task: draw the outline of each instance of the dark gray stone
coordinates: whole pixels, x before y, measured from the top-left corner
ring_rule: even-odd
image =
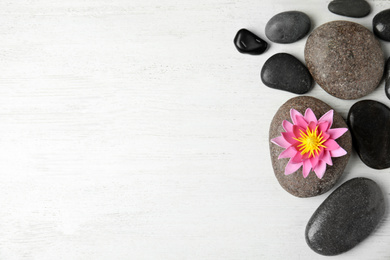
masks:
[[[291,55],[286,53],[278,53],[269,58],[265,63],[262,68],[261,73],[261,79],[263,83],[267,86],[271,88],[282,90],[290,92],[297,94],[303,94],[308,92],[312,88],[313,84],[313,80],[308,70],[303,63],[301,63],[298,59]]]
[[[385,205],[383,195],[378,185],[372,180],[365,178],[354,178],[344,183],[331,194],[318,208],[312,216],[307,225],[305,233],[306,241],[310,248],[319,254],[328,256],[341,254],[351,249],[371,234],[378,225],[385,213]]]
[[[385,92],[388,99],[390,99],[390,57],[389,57],[386,62],[385,71]]]
[[[390,9],[387,9],[380,12],[374,16],[373,21],[373,30],[376,36],[377,36],[381,39],[386,41],[390,41]]]
[[[375,169],[384,169],[390,167],[390,109],[382,103],[371,100],[364,100],[356,103],[350,108],[348,116],[348,124],[353,137],[354,148],[363,162],[368,166]]]
[[[263,53],[266,51],[268,44],[263,40],[259,37],[248,30],[246,29],[240,29],[237,33],[234,39],[234,42],[235,46],[239,52],[254,55],[258,55]]]
[[[379,42],[373,34],[363,26],[354,22],[344,21],[334,21],[322,25],[313,31],[307,40],[305,48],[305,58],[306,64],[315,81],[327,92],[336,97],[343,99],[356,99],[364,96],[375,90],[379,84],[383,75],[385,58]]]
[[[367,16],[370,13],[371,9],[370,5],[364,0],[333,0],[333,1],[329,3],[328,8],[331,12],[339,15],[358,18]]]
[[[274,173],[279,183],[286,191],[295,196],[304,198],[316,196],[325,193],[333,187],[342,175],[347,164],[352,150],[352,140],[349,130],[336,140],[338,144],[347,151],[347,154],[341,157],[332,157],[333,166],[327,166],[326,171],[322,179],[320,179],[312,172],[304,179],[301,168],[294,173],[289,175],[284,174],[285,168],[289,160],[288,158],[278,159],[279,154],[285,149],[269,142],[271,159]],[[318,119],[332,108],[328,105],[320,100],[309,96],[299,96],[289,100],[278,109],[271,122],[269,133],[269,140],[278,137],[284,131],[282,124],[283,120],[287,120],[291,122],[290,111],[293,108],[303,114],[307,108],[311,108]],[[342,117],[335,111],[334,112],[332,128],[346,128],[347,125]]]
[[[306,35],[307,35],[311,27],[311,22],[309,17],[305,13],[297,11],[286,11],[288,12],[283,12],[276,15],[271,18],[266,25],[265,30],[266,35],[271,42],[282,43],[292,43],[297,41],[301,39]]]

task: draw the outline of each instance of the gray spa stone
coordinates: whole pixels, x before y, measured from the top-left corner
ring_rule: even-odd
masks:
[[[383,193],[375,182],[366,178],[354,178],[344,183],[331,194],[317,209],[310,219],[306,227],[305,234],[306,241],[310,248],[319,254],[328,256],[337,255],[350,250],[371,234],[378,225],[385,213],[385,205]]]
[[[301,39],[306,35],[307,35],[311,27],[311,22],[309,17],[305,13],[297,11],[286,11],[288,12],[283,12],[276,15],[271,18],[266,25],[265,29],[265,33],[269,40],[276,43],[292,43],[297,41]]]

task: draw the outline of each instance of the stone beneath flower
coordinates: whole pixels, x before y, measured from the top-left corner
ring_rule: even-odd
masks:
[[[327,165],[325,172],[321,180],[314,172],[310,173],[306,178],[302,178],[303,172],[303,167],[300,167],[294,174],[285,175],[285,169],[292,157],[278,158],[286,149],[271,142],[271,140],[280,136],[282,132],[286,132],[286,128],[290,127],[292,132],[291,113],[291,107],[304,115],[308,107],[312,110],[316,118],[320,118],[333,108],[324,102],[316,98],[308,96],[299,96],[290,99],[280,106],[275,113],[270,124],[269,131],[269,148],[272,167],[273,171],[278,182],[283,189],[295,197],[306,198],[321,195],[332,189],[341,177],[348,163],[352,150],[352,139],[350,131],[345,132],[342,136],[336,139],[338,145],[342,147],[348,154],[340,157],[332,157],[332,166]],[[340,114],[335,111],[333,113],[333,122],[330,129],[337,128],[348,128],[347,124]]]
[[[284,119],[282,124],[285,132],[281,132],[281,136],[272,139],[271,142],[286,149],[279,155],[278,159],[285,158],[291,158],[285,168],[285,175],[292,174],[302,167],[303,178],[306,178],[313,169],[318,178],[322,178],[326,170],[326,165],[333,165],[332,161],[332,157],[340,157],[348,153],[334,141],[344,134],[349,128],[331,128],[333,121],[333,110],[329,110],[318,121],[312,109],[307,108],[304,115],[294,109],[289,110],[292,123]]]

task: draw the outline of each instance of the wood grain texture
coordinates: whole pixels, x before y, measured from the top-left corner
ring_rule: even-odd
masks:
[[[267,52],[260,56],[238,54],[233,45],[234,34],[241,28],[247,28],[265,39],[264,25],[276,13],[289,10],[299,10],[307,13],[316,27],[325,22],[339,19],[357,21],[370,29],[373,16],[379,11],[390,7],[387,0],[368,1],[373,9],[368,17],[357,19],[341,17],[326,11],[329,1],[279,0],[268,1],[218,0],[183,1],[169,0],[100,0],[38,1],[21,0],[0,2],[0,173],[0,259],[272,259],[317,259],[317,255],[309,249],[304,240],[304,228],[312,213],[330,193],[308,199],[296,199],[281,188],[273,174],[268,148],[268,131],[271,120],[280,105],[295,95],[267,88],[260,81],[260,68],[269,57],[278,52],[288,52],[303,60],[304,39],[289,45],[272,44]],[[379,229],[357,247],[336,259],[390,259],[390,224],[387,214]],[[390,170],[371,170],[353,154],[340,183],[360,175],[375,180],[382,188],[388,202],[390,191]],[[345,117],[351,105],[357,101],[337,100],[316,85],[309,95],[322,99]],[[382,85],[366,98],[378,100],[390,106]],[[381,41],[386,57],[390,52],[389,44]]]

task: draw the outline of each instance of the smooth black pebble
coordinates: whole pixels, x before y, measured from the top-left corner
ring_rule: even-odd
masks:
[[[234,44],[239,52],[254,55],[258,55],[263,53],[266,51],[268,44],[258,36],[246,29],[240,29],[237,33],[234,39]]]
[[[305,65],[292,55],[285,53],[279,53],[270,57],[265,63],[262,68],[261,73],[261,79],[263,83],[267,86],[271,88],[282,90],[290,92],[297,94],[303,94],[307,92],[312,88],[313,84],[313,80],[311,75]]]
[[[366,178],[354,178],[344,183],[331,194],[317,209],[310,219],[306,227],[305,235],[306,241],[310,248],[319,254],[328,256],[340,254],[351,249],[371,234],[378,225],[385,213],[385,205],[383,193],[375,182]]]
[[[358,18],[367,16],[370,13],[371,9],[370,5],[364,0],[334,0],[329,3],[328,8],[330,12],[340,15],[349,17],[353,17]]]
[[[347,121],[353,138],[353,145],[361,160],[368,166],[375,169],[384,169],[390,167],[390,109],[385,105],[377,101],[369,100],[364,100],[356,103],[350,108]]]
[[[389,57],[386,62],[385,69],[385,92],[388,99],[390,99],[390,57]]]
[[[390,9],[387,9],[380,12],[374,16],[373,21],[373,30],[376,36],[383,40],[388,41],[390,41]]]
[[[292,43],[297,41],[307,35],[311,27],[311,22],[309,17],[305,13],[297,11],[288,11],[277,14],[270,19],[266,25],[265,29],[265,33],[268,39],[276,43]]]

